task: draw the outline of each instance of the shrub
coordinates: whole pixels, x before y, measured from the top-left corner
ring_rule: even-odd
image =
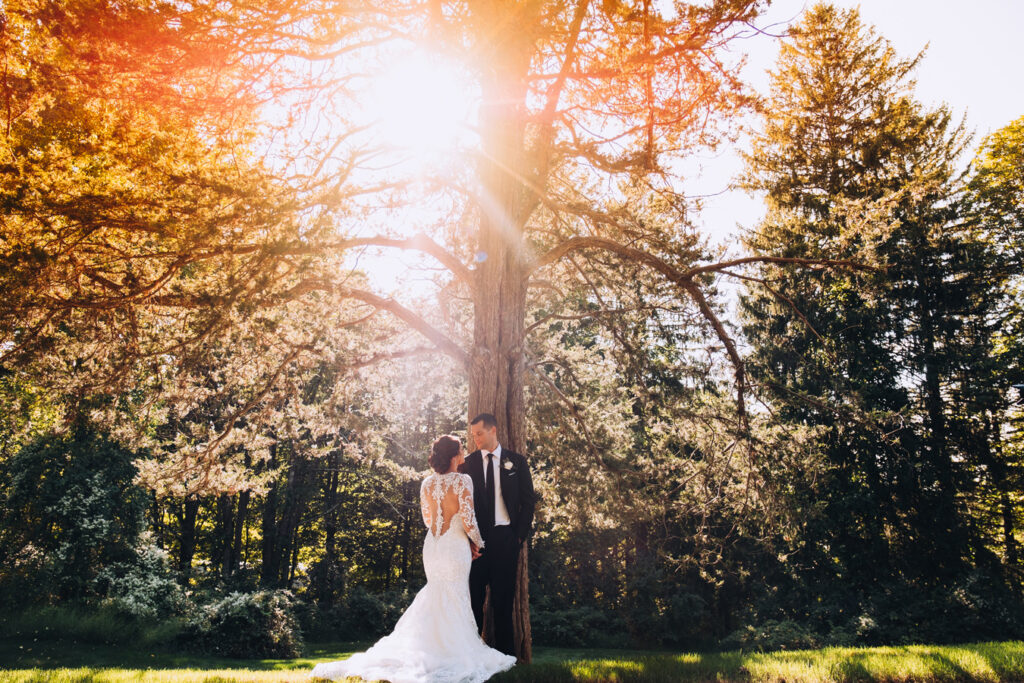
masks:
[[[627,625],[617,615],[586,605],[557,609],[549,609],[539,608],[531,613],[531,628],[535,641],[540,644],[568,647],[622,647],[624,634],[628,641]]]
[[[405,591],[394,591],[381,594],[371,593],[361,586],[357,586],[348,593],[340,604],[329,606],[322,606],[312,603],[306,604],[300,612],[304,630],[319,639],[332,640],[359,640],[375,638],[390,632],[414,596]]]
[[[293,612],[294,598],[287,590],[263,590],[250,593],[231,593],[210,603],[195,608],[179,641],[188,649],[204,653],[240,658],[272,657],[287,658],[299,656],[303,645],[301,630]]]
[[[100,568],[132,559],[143,524],[146,492],[135,483],[137,455],[87,427],[80,427],[65,435],[55,434],[38,438],[0,465],[0,598],[8,609],[19,610],[35,604],[88,597]]]
[[[820,637],[809,628],[792,620],[768,620],[759,625],[748,625],[734,631],[722,641],[723,648],[762,651],[812,649],[820,647]]]
[[[33,607],[14,614],[5,615],[0,633],[5,637],[79,641],[88,643],[113,644],[128,642],[137,636],[137,625],[110,608],[82,603],[56,606]]]
[[[178,583],[166,552],[155,545],[150,537],[145,536],[142,543],[136,550],[136,556],[131,561],[115,563],[100,570],[94,583],[97,594],[106,596],[102,603],[126,616],[145,621],[152,621],[182,614],[185,610],[186,598],[182,589]]]

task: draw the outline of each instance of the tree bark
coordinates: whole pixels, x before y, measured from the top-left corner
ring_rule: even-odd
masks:
[[[276,585],[278,573],[277,537],[278,531],[276,516],[277,498],[276,486],[272,486],[268,491],[264,501],[262,515],[262,546],[261,569],[261,583],[266,586]]]
[[[496,57],[494,70],[483,84],[480,117],[483,153],[479,170],[480,190],[480,219],[475,280],[473,284],[474,336],[469,369],[469,418],[486,411],[497,416],[499,442],[516,453],[525,451],[524,356],[526,296],[529,273],[522,232],[534,204],[523,179],[529,177],[525,145],[527,77],[532,49],[526,31],[508,31],[498,43],[487,47]],[[520,661],[528,663],[532,660],[529,620],[527,565],[528,550],[524,547],[518,565],[514,609],[516,653]],[[486,25],[498,25],[499,19],[508,20],[507,3],[483,3],[476,18]]]
[[[239,493],[238,500],[237,513],[235,519],[231,556],[231,572],[234,573],[237,569],[241,561],[242,556],[241,552],[242,548],[243,533],[247,515],[250,496],[250,491],[244,490]]]
[[[199,499],[193,496],[184,500],[181,513],[179,517],[181,528],[181,538],[178,568],[186,582],[191,572],[192,560],[194,556],[196,543],[195,536],[196,519],[199,508]]]
[[[221,562],[221,576],[226,579],[230,577],[232,573],[231,561],[234,525],[234,502],[229,494],[223,493],[218,498],[218,542],[220,546]]]
[[[325,528],[325,557],[332,567],[336,560],[336,535],[338,526],[337,521],[338,489],[340,461],[340,454],[332,453],[327,460],[330,471],[328,477],[328,484],[325,499],[325,506],[326,510],[324,522]]]

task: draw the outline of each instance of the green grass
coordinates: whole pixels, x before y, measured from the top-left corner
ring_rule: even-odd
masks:
[[[162,651],[156,648],[138,649],[123,646],[41,640],[32,641],[7,639],[0,641],[0,683],[75,683],[170,682],[201,681],[205,683],[284,681],[299,681],[307,679],[308,673],[317,662],[339,659],[367,647],[369,643],[307,644],[305,656],[295,659],[242,660]]]
[[[65,605],[37,607],[14,615],[6,615],[0,622],[0,639],[12,639],[27,642],[41,637],[50,640],[72,641],[81,643],[114,644],[130,643],[136,648],[146,648],[155,643],[163,643],[173,638],[181,629],[180,623],[168,619],[155,624],[141,626],[130,621],[116,611],[101,605]]]
[[[950,646],[914,646],[867,648],[828,648],[819,650],[764,653],[731,652],[703,654],[689,654],[600,651],[589,653],[571,650],[540,649],[533,665],[514,669],[493,679],[494,683],[566,681],[593,683],[611,681],[619,682],[650,681],[706,683],[711,681],[754,683],[995,683],[1024,682],[1024,641]]]
[[[493,683],[574,681],[583,683],[648,681],[690,683],[996,683],[1024,681],[1024,641],[946,646],[916,646],[873,648],[829,648],[820,650],[765,653],[732,652],[704,654],[655,653],[647,651],[537,648],[533,665],[521,666],[492,679]],[[314,663],[343,658],[366,647],[365,643],[337,643],[308,645],[306,656],[292,660],[237,660],[186,655],[109,645],[0,639],[0,683],[54,683],[199,682],[208,683],[284,681],[305,681]]]

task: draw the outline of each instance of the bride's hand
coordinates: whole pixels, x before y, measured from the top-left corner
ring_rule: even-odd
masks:
[[[471,554],[473,560],[477,559],[481,557],[481,553],[477,546],[470,540]]]

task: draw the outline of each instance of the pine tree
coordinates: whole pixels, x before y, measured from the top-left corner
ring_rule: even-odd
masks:
[[[854,260],[871,267],[867,271],[810,270],[767,264],[756,267],[743,301],[746,334],[751,343],[750,372],[782,422],[825,427],[821,445],[831,465],[821,489],[796,491],[793,506],[820,512],[810,516],[793,552],[807,582],[816,580],[842,588],[838,611],[858,610],[876,582],[906,581],[922,590],[947,585],[968,571],[978,548],[966,510],[976,456],[970,413],[986,400],[992,251],[976,238],[965,215],[964,184],[955,167],[969,138],[945,106],[930,111],[913,99],[913,71],[921,56],[901,60],[887,41],[862,23],[857,12],[820,4],[809,10],[782,48],[763,110],[764,128],[756,133],[747,159],[746,187],[766,195],[767,216],[745,239],[754,255]]]

